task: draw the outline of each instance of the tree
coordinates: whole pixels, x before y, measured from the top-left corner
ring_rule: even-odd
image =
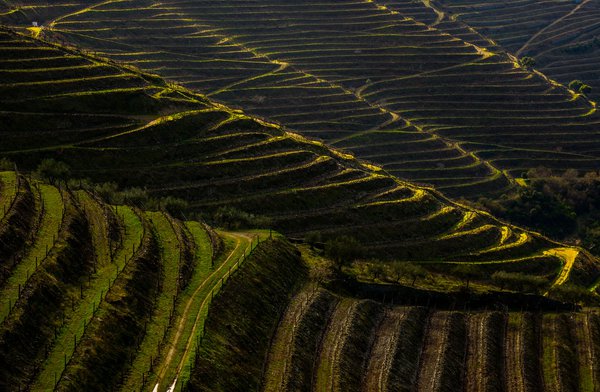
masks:
[[[344,265],[347,265],[360,258],[364,255],[364,248],[355,238],[344,235],[327,241],[325,245],[325,255],[333,261],[338,271],[340,271]]]
[[[249,213],[230,206],[224,206],[217,209],[213,216],[214,225],[229,229],[252,228],[266,228],[270,227],[272,223],[269,218]]]
[[[130,205],[142,207],[146,207],[147,201],[148,203],[149,198],[148,194],[146,190],[138,187],[132,187],[120,192],[120,194],[124,203]]]
[[[592,89],[591,87],[580,80],[574,80],[569,83],[569,88],[582,94],[586,94],[590,92]]]
[[[379,260],[375,260],[375,261],[368,264],[367,267],[366,271],[369,276],[370,276],[372,280],[374,280],[378,279],[385,274],[385,269],[384,267]]]
[[[188,202],[182,199],[173,197],[171,196],[167,196],[159,200],[160,207],[166,211],[170,214],[174,216],[181,216],[188,207],[189,206]]]
[[[546,279],[542,277],[533,275],[529,275],[521,273],[508,272],[504,271],[498,271],[493,273],[491,277],[493,282],[498,285],[501,289],[508,288],[512,290],[519,291],[538,292],[546,287],[548,283]]]
[[[409,262],[396,262],[391,265],[393,275],[394,273],[396,283],[399,283],[400,279],[404,276],[406,276],[412,279],[411,286],[413,286],[418,278],[423,278],[428,275],[427,271],[419,265]]]
[[[466,283],[466,288],[468,289],[471,280],[478,277],[482,275],[481,269],[477,265],[464,263],[460,264],[453,268],[453,273]]]
[[[70,167],[63,162],[52,159],[45,159],[37,166],[36,172],[40,177],[46,179],[52,184],[54,184],[58,181],[63,181],[67,179],[70,173]]]
[[[519,61],[522,67],[526,68],[527,69],[532,68],[536,65],[536,61],[533,57],[527,56],[523,56]]]

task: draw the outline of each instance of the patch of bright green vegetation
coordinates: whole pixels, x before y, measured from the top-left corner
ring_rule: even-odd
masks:
[[[58,237],[63,217],[64,209],[64,203],[60,192],[56,187],[44,184],[39,184],[39,189],[43,206],[43,212],[37,233],[23,260],[16,266],[8,280],[2,288],[0,292],[0,323],[9,315],[11,303],[13,306],[18,295],[19,287],[24,288],[27,281],[37,268],[42,263]]]
[[[190,367],[191,360],[198,343],[198,339],[202,332],[210,303],[220,281],[234,263],[238,261],[242,251],[246,250],[246,243],[240,243],[236,237],[234,246],[222,257],[217,262],[213,270],[191,293],[187,293],[187,304],[184,297],[178,307],[177,322],[167,338],[169,345],[169,352],[164,354],[165,358],[158,376],[157,385],[168,386],[175,386],[184,379],[189,379]],[[185,310],[184,306],[188,304],[195,309],[191,310],[190,318],[185,318]],[[231,238],[225,240],[226,249],[232,245]],[[176,336],[179,331],[184,338]]]
[[[170,224],[168,217],[159,212],[147,212],[147,216],[156,231],[161,248],[161,257],[163,269],[162,289],[159,295],[153,317],[146,329],[146,334],[139,348],[138,353],[132,365],[128,379],[125,385],[141,385],[142,376],[152,369],[160,354],[160,348],[171,324],[175,303],[178,293],[179,266],[178,266],[180,254],[178,238]]]
[[[122,246],[117,249],[113,265],[109,259],[100,264],[89,282],[81,292],[82,296],[76,302],[74,298],[72,308],[67,307],[65,316],[66,322],[60,330],[49,355],[43,365],[42,370],[33,385],[33,390],[53,390],[56,380],[60,379],[65,367],[64,358],[70,359],[76,348],[76,342],[80,341],[87,326],[94,316],[101,303],[121,272],[140,246],[143,233],[143,228],[140,219],[129,207],[122,206],[115,209],[122,218],[123,241]],[[110,252],[110,247],[106,243],[104,248],[99,249],[97,243],[95,243],[96,254]],[[93,207],[89,205],[85,208],[99,208],[100,206]],[[99,233],[93,232],[93,236]]]
[[[260,389],[262,374],[262,363],[254,358],[264,358],[268,352],[271,336],[275,331],[279,319],[291,295],[306,280],[308,271],[292,246],[282,240],[276,239],[261,242],[237,273],[226,284],[226,289],[213,299],[197,359],[190,381],[190,388],[197,390],[226,391],[237,390],[256,391]]]
[[[152,390],[158,376],[159,384],[162,379],[171,380],[176,378],[180,358],[185,357],[188,344],[196,328],[196,318],[200,311],[203,297],[212,286],[207,287],[206,276],[211,273],[213,263],[210,239],[204,227],[199,222],[187,222],[186,226],[194,238],[196,248],[194,273],[190,282],[184,291],[180,293],[175,309],[174,323],[166,337],[166,343],[162,351],[162,355],[154,373],[148,377],[147,388]],[[134,384],[135,377],[130,377],[123,389],[124,391]],[[165,362],[169,362],[168,366]]]
[[[227,242],[234,241],[234,246],[228,254],[221,256],[215,266],[213,271],[192,294],[189,305],[197,307],[196,317],[188,321],[187,326],[192,328],[186,341],[180,341],[179,345],[182,350],[174,356],[178,360],[172,361],[170,365],[165,367],[161,375],[163,382],[167,382],[171,387],[176,388],[179,382],[181,386],[189,380],[199,342],[204,333],[204,326],[213,297],[219,293],[226,283],[248,258],[259,243],[259,241],[264,241],[270,236],[266,230],[251,230],[243,233],[227,232],[220,232],[221,237]],[[276,234],[272,238],[278,238]]]
[[[109,237],[109,231],[110,229],[108,220],[104,215],[103,206],[89,194],[84,191],[77,191],[76,195],[79,204],[86,214],[91,230],[95,253],[96,253],[96,264],[103,266],[111,262],[111,253],[112,248],[111,241]]]

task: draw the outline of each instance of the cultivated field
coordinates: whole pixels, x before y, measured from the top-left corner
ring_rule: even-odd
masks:
[[[568,84],[573,80],[579,79],[593,87],[589,96],[596,100],[600,95],[600,74],[598,67],[600,60],[600,2],[593,0],[572,1],[564,0],[538,1],[486,1],[440,0],[439,8],[449,18],[462,21],[488,37],[518,56],[533,56],[536,61],[536,68],[563,84]]]
[[[600,316],[596,311],[580,312],[558,312],[534,310],[451,309],[384,304],[370,300],[343,297],[309,283],[296,292],[279,318],[260,319],[260,325],[248,324],[243,331],[235,327],[226,334],[219,332],[228,323],[237,324],[234,318],[221,317],[210,321],[212,328],[207,329],[208,353],[219,352],[218,356],[211,357],[213,361],[239,352],[235,343],[216,339],[225,335],[233,340],[251,336],[261,330],[274,328],[274,335],[270,342],[257,342],[252,346],[256,351],[244,351],[239,358],[246,362],[265,361],[262,369],[249,369],[245,376],[253,379],[246,390],[259,391],[479,391],[592,391],[597,385],[599,371],[595,359],[600,349],[595,339],[600,327]],[[245,377],[230,373],[207,359],[200,359],[190,382],[190,391],[241,390],[234,386]],[[236,305],[219,300],[215,309]],[[251,312],[237,307],[238,316],[244,317]]]
[[[540,165],[557,171],[600,169],[600,119],[593,93],[583,94],[565,85],[577,78],[599,88],[598,1],[344,0],[112,0],[102,1],[0,0],[0,391],[257,391],[516,391],[595,391],[600,383],[600,314],[596,307],[600,277],[599,260],[588,251],[498,219],[459,200],[487,196],[491,203],[535,190],[523,173]],[[537,66],[525,64],[524,56],[534,56]]]
[[[393,259],[437,264],[466,262],[480,264],[492,269],[526,270],[558,284],[568,281],[572,270],[577,271],[575,283],[590,287],[596,278],[596,267],[586,253],[575,248],[570,251],[561,251],[562,246],[538,235],[497,221],[488,215],[451,202],[432,189],[420,188],[402,181],[380,168],[275,125],[263,122],[209,101],[203,97],[132,68],[124,68],[22,36],[4,32],[2,36],[7,59],[2,63],[8,73],[23,76],[16,65],[29,55],[34,57],[28,63],[38,81],[1,84],[6,110],[2,113],[8,124],[0,153],[27,167],[32,167],[43,158],[55,158],[70,164],[75,176],[90,177],[96,181],[116,181],[123,186],[144,186],[154,196],[176,196],[188,201],[192,210],[209,213],[224,205],[270,218],[274,227],[291,236],[301,237],[312,232],[322,233],[324,240],[345,234],[354,236],[367,247],[370,254]],[[93,69],[102,75],[95,78],[80,78],[81,69]],[[62,80],[60,93],[52,92],[51,80]],[[133,86],[124,91],[112,85],[123,81]],[[47,61],[63,65],[48,69]],[[68,113],[61,110],[67,105],[73,105]],[[120,100],[128,102],[130,107],[123,107]],[[536,271],[533,266],[545,266]]]
[[[522,172],[534,167],[591,170],[598,167],[598,137],[594,131],[600,119],[594,103],[539,74],[521,67],[514,58],[453,18],[447,22],[437,7],[430,8],[409,1],[377,2],[304,1],[292,3],[276,0],[256,2],[238,1],[164,1],[158,5],[144,0],[110,1],[91,6],[81,5],[78,12],[48,13],[25,0],[18,0],[2,21],[19,27],[35,16],[46,23],[41,35],[75,44],[116,60],[130,63],[226,103],[344,149],[380,165],[399,178],[430,184],[452,196],[495,195],[512,187]]]
[[[212,299],[268,233],[254,232],[243,233],[215,232],[203,223],[180,221],[162,212],[146,212],[126,206],[112,206],[104,203],[96,195],[83,191],[74,191],[39,182],[11,172],[2,172],[2,194],[12,186],[17,189],[7,200],[12,202],[0,224],[0,240],[2,244],[2,279],[0,286],[0,390],[137,390],[143,386],[151,390],[156,384],[170,385],[189,377],[189,366],[203,333],[203,325]]]

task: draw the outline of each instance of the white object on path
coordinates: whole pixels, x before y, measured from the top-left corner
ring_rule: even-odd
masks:
[[[173,383],[167,390],[166,392],[174,392],[175,390],[176,385],[177,381],[177,378],[176,378]]]

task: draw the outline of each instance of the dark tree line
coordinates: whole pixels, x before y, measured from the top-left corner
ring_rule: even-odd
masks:
[[[593,171],[585,173],[580,173],[575,170],[568,170],[562,173],[557,173],[545,168],[537,168],[524,173],[528,186],[520,189],[516,192],[504,195],[498,199],[481,198],[478,203],[481,207],[500,217],[536,230],[559,240],[574,240],[579,242],[585,247],[596,252],[600,251],[600,172]]]

